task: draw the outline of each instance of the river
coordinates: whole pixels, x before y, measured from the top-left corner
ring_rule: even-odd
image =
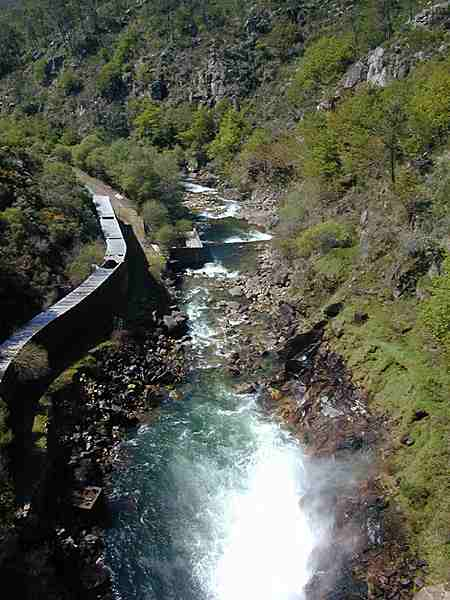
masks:
[[[314,536],[310,522],[300,508],[300,500],[307,487],[303,449],[287,432],[260,410],[256,393],[238,393],[225,368],[227,353],[240,346],[238,322],[232,336],[219,306],[228,292],[220,285],[225,279],[236,277],[240,267],[260,247],[250,242],[269,239],[267,234],[240,228],[238,203],[220,200],[214,190],[209,191],[216,207],[201,214],[204,239],[225,242],[216,249],[214,261],[201,268],[187,271],[183,288],[183,307],[189,316],[192,341],[187,351],[191,366],[189,381],[177,391],[177,398],[163,403],[157,420],[134,431],[122,445],[113,479],[112,499],[122,508],[114,513],[114,521],[107,538],[107,559],[113,573],[115,600],[301,600],[303,589],[311,575],[307,561],[314,547]],[[191,185],[190,192],[205,193],[205,189]]]

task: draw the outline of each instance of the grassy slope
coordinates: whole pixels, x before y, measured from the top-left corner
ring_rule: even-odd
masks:
[[[344,311],[329,326],[328,335],[331,346],[344,356],[357,384],[368,390],[373,411],[389,416],[389,425],[382,454],[384,469],[383,478],[387,492],[397,501],[404,511],[412,545],[430,563],[430,579],[437,582],[447,579],[450,560],[450,543],[448,527],[450,512],[450,483],[448,473],[450,461],[450,425],[448,399],[450,388],[449,366],[442,354],[427,338],[417,317],[419,304],[415,298],[407,298],[390,301],[350,294],[346,296]],[[361,324],[355,323],[354,316],[356,311],[368,313],[368,320]],[[417,411],[425,411],[428,416],[416,421]],[[414,441],[411,446],[401,442],[407,437]]]

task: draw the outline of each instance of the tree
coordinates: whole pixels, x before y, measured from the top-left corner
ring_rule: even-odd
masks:
[[[170,147],[174,144],[176,137],[176,131],[174,125],[170,122],[166,121],[163,109],[160,105],[150,101],[149,99],[146,99],[139,104],[138,113],[133,120],[133,125],[137,134],[140,138],[148,140],[152,144],[161,148]]]
[[[290,101],[294,104],[304,101],[308,95],[334,83],[344,72],[355,56],[353,41],[350,35],[338,36],[323,36],[308,46],[303,57],[300,59],[294,79],[288,93]]]
[[[303,140],[302,149],[302,165],[304,174],[308,177],[317,178],[331,182],[341,173],[342,166],[340,161],[336,131],[329,127],[327,116],[321,112],[310,115],[301,122],[298,127],[298,131]]]
[[[207,152],[209,158],[218,160],[223,165],[230,161],[239,150],[245,138],[250,131],[250,125],[245,117],[243,112],[231,107],[224,115],[221,121],[218,133],[213,141],[209,144]]]
[[[443,62],[432,63],[422,67],[417,70],[412,80],[413,86],[412,93],[407,104],[408,125],[413,138],[408,142],[408,149],[413,153],[418,153],[437,144],[441,144],[450,130],[450,59]]]
[[[22,37],[19,32],[5,21],[0,23],[0,45],[1,49],[0,56],[0,78],[7,74],[19,65],[21,50],[21,46],[23,42]]]
[[[166,207],[156,200],[148,200],[143,204],[142,211],[142,216],[144,221],[146,232],[150,231],[154,234],[156,230],[169,223],[169,211]]]

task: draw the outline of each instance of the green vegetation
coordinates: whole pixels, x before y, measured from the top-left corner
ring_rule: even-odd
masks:
[[[336,248],[344,248],[352,245],[352,239],[351,230],[345,225],[336,223],[331,221],[329,221],[310,227],[301,234],[296,241],[297,249],[299,256],[306,258],[315,253],[322,255],[326,254]]]
[[[46,131],[27,120],[18,121],[2,120],[8,144],[0,149],[0,292],[1,302],[0,339],[4,338],[16,327],[37,313],[45,306],[57,300],[63,288],[69,283],[66,273],[67,266],[73,255],[86,243],[94,239],[98,233],[96,218],[89,195],[77,183],[70,167],[65,164],[47,160],[43,162],[31,155],[26,146],[40,148],[51,143],[51,136],[45,140]]]
[[[425,302],[422,311],[422,317],[426,326],[433,336],[442,346],[448,358],[450,359],[450,258],[448,255],[442,266],[442,274],[433,278],[432,284],[430,288],[431,297]]]
[[[95,265],[100,266],[103,261],[105,252],[104,244],[99,241],[96,241],[82,246],[78,254],[70,263],[66,271],[68,278],[73,287],[76,287],[90,275]]]
[[[335,82],[345,71],[347,66],[353,61],[355,54],[352,37],[348,36],[325,36],[320,38],[307,47],[304,55],[301,59],[289,92],[290,100],[294,103],[298,103],[307,99],[308,94],[315,93]]]
[[[416,302],[409,298],[396,303],[391,302],[384,307],[378,302],[359,299],[356,305],[347,305],[345,313],[337,318],[345,325],[343,336],[333,342],[335,346],[346,358],[357,382],[371,392],[373,405],[379,410],[391,416],[390,428],[396,451],[391,459],[384,477],[386,487],[405,511],[412,546],[431,563],[431,580],[444,581],[447,574],[450,555],[446,526],[450,507],[448,500],[448,466],[450,459],[450,425],[448,415],[448,391],[450,387],[448,360],[436,353],[430,346],[417,314]],[[371,316],[364,325],[353,324],[354,310],[364,310]],[[413,446],[405,446],[401,442],[405,435],[414,441]],[[419,414],[426,415],[423,419],[416,418]]]
[[[80,93],[83,87],[83,83],[80,77],[75,73],[73,69],[66,69],[61,75],[58,81],[58,84],[61,88],[66,96],[76,95],[76,94]]]
[[[122,190],[133,200],[144,221],[146,232],[151,239],[166,248],[184,238],[187,230],[192,228],[190,222],[184,221],[189,215],[181,203],[182,191],[177,154],[175,150],[162,150],[139,138],[119,139],[109,144],[97,135],[89,135],[72,149],[73,159],[75,165],[95,176],[100,177]]]
[[[220,122],[219,130],[213,141],[209,144],[207,153],[210,158],[215,160],[219,169],[226,170],[232,160],[241,147],[245,138],[250,133],[250,126],[243,112],[239,111],[234,108],[229,108],[224,114]]]

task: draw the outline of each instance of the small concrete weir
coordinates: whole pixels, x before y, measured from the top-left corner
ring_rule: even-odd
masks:
[[[170,249],[170,258],[171,264],[176,270],[180,270],[191,267],[200,267],[212,259],[211,251],[208,245],[203,243],[196,228],[194,229],[186,235],[185,247],[174,247]]]

